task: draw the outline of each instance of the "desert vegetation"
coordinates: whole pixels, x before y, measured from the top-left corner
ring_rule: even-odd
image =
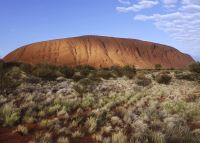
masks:
[[[1,77],[0,110],[0,142],[9,142],[32,143],[200,143],[200,89],[198,68],[199,64],[195,64],[195,69],[192,65],[189,70],[167,70],[163,69],[155,70],[137,70],[133,67],[128,66],[124,67],[112,67],[108,69],[96,69],[90,66],[86,65],[75,67],[70,67],[64,66],[60,67],[47,65],[30,65],[19,63],[5,63],[0,61]]]
[[[198,62],[191,64],[189,67],[189,68],[191,72],[200,73],[200,62]]]

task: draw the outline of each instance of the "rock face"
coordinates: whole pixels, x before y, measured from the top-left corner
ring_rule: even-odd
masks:
[[[168,46],[163,45],[150,42],[143,41],[132,39],[117,38],[98,36],[83,36],[81,37],[69,38],[57,40],[46,41],[32,44],[19,48],[7,55],[4,59],[6,62],[15,61],[28,63],[33,64],[47,63],[49,64],[74,66],[84,64],[90,65],[98,68],[105,67],[110,67],[116,65],[121,66],[130,65],[134,65],[138,68],[154,68],[154,64],[160,64],[166,68],[181,68],[186,66],[190,64],[194,61],[190,56],[182,53],[176,49]]]

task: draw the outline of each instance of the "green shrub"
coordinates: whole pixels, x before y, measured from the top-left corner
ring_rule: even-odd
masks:
[[[81,75],[86,76],[92,71],[96,69],[95,68],[89,65],[79,65],[75,67],[75,71],[78,72],[82,73],[81,74]]]
[[[184,80],[193,81],[197,79],[198,77],[199,76],[195,73],[178,73],[180,74],[176,74],[175,76],[177,79]]]
[[[127,65],[127,66],[122,67],[122,69],[121,69],[124,76],[125,76],[131,79],[132,78],[135,76],[136,72],[136,70],[134,66],[132,66],[132,67]]]
[[[0,64],[0,93],[7,92],[11,90],[16,88],[16,87],[20,85],[20,83],[21,83],[19,79],[20,79],[21,75],[21,70],[16,66],[11,66],[10,63],[4,63],[1,59]]]
[[[189,69],[191,72],[200,73],[200,62],[198,62],[191,64],[189,67]]]
[[[18,67],[15,66],[13,67],[8,71],[6,76],[8,76],[12,78],[13,79],[20,79],[21,75],[21,69]]]
[[[161,84],[169,84],[171,81],[172,77],[166,74],[158,74],[155,78],[156,81]]]
[[[39,64],[41,65],[37,65],[34,70],[33,72],[33,76],[34,75],[41,78],[49,80],[53,80],[60,76],[62,76],[62,72],[61,74],[58,68],[58,67],[50,65],[44,64]]]
[[[142,72],[141,74],[138,74],[137,77],[136,84],[140,86],[147,86],[151,84],[152,83],[151,79],[150,79],[146,77],[145,76]]]
[[[114,74],[114,76],[118,77],[122,77],[123,75],[122,70],[121,72],[121,67],[117,66],[113,66],[108,70],[111,70],[112,74]]]
[[[101,80],[100,80],[96,78],[97,79],[91,78],[93,79],[87,78],[83,78],[81,79],[77,82],[78,83],[73,86],[73,87],[76,92],[80,94],[78,95],[83,95],[81,94],[89,92],[93,91],[94,88],[98,85]]]
[[[104,79],[108,79],[112,77],[114,77],[109,70],[108,70],[101,69],[97,71],[97,77],[104,78]]]
[[[13,90],[13,89],[17,89],[15,88],[18,87],[21,83],[22,82],[12,79],[12,77],[7,76],[3,76],[5,77],[1,78],[1,83],[0,87],[1,93],[7,93]]]
[[[60,72],[67,78],[72,78],[74,74],[74,69],[66,66],[61,66],[59,69]]]
[[[17,62],[3,62],[3,65],[4,69],[9,69],[13,67],[19,67],[21,63]],[[2,60],[1,59],[1,61],[2,61]]]
[[[79,82],[78,83],[86,87],[90,85],[94,84],[94,80],[93,82],[92,80],[88,78],[86,78],[79,80]]]
[[[19,67],[20,69],[28,74],[31,74],[33,70],[34,66],[30,65],[31,64],[21,63]]]
[[[82,86],[78,84],[75,84],[73,87],[76,92],[81,96],[88,91],[86,90],[88,89],[86,89]]]

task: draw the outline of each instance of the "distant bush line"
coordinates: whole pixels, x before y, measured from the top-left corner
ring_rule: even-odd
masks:
[[[121,67],[117,66],[113,66],[109,68],[105,68],[97,69],[89,65],[79,65],[75,67],[63,66],[58,66],[46,64],[42,64],[34,65],[24,63],[14,62],[5,62],[2,60],[0,60],[0,92],[3,92],[5,88],[6,89],[12,89],[18,86],[25,76],[29,81],[30,82],[34,83],[39,81],[40,79],[45,80],[55,80],[59,77],[63,77],[71,79],[78,81],[84,78],[87,78],[91,80],[107,79],[121,77],[126,77],[130,79],[134,78],[136,74],[136,72],[142,70],[140,69],[136,70],[135,66],[128,66]],[[194,80],[196,76],[193,76],[200,73],[200,63],[195,63],[189,66],[189,70],[195,74],[187,75],[177,74],[177,79],[185,79]],[[160,75],[155,78],[155,79],[158,83],[162,83],[166,84],[170,83],[171,79],[172,78],[165,74],[164,75]],[[138,78],[137,83],[138,85],[145,86],[150,85],[151,81],[143,76],[143,77]],[[156,64],[155,69],[147,70],[143,70],[148,73],[152,71],[161,71],[159,70],[167,71],[167,69],[162,69],[162,65]],[[171,70],[175,70],[173,69],[168,69]],[[177,73],[179,73],[178,70]]]
[[[102,78],[106,79],[120,77],[125,76],[131,79],[135,76],[136,72],[136,70],[134,66],[126,66],[122,67],[114,66],[110,68],[97,69],[89,65],[80,65],[75,67],[63,66],[58,66],[46,64],[30,65],[30,64],[15,62],[5,62],[2,60],[0,60],[0,86],[1,92],[5,89],[11,89],[16,87],[20,83],[18,83],[21,78],[21,76],[26,75],[30,75],[27,77],[36,77],[29,79],[33,82],[37,82],[38,81],[34,78],[39,78],[43,80],[55,80],[59,77],[63,77],[73,79],[76,81],[80,81],[79,80],[87,77],[91,79]]]

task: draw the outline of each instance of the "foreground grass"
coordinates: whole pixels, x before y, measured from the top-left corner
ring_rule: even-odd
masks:
[[[189,72],[178,72],[173,70],[163,73],[163,71],[143,71],[138,72],[136,76],[130,77],[125,76],[106,78],[101,77],[97,79],[89,73],[79,80],[75,79],[61,78],[51,81],[41,79],[37,82],[23,81],[18,87],[8,94],[0,94],[0,125],[2,129],[9,128],[12,130],[9,134],[17,134],[24,138],[30,136],[30,143],[52,143],[56,142],[61,143],[80,142],[125,143],[200,143],[200,84],[183,75]],[[85,69],[82,73],[86,74]]]

